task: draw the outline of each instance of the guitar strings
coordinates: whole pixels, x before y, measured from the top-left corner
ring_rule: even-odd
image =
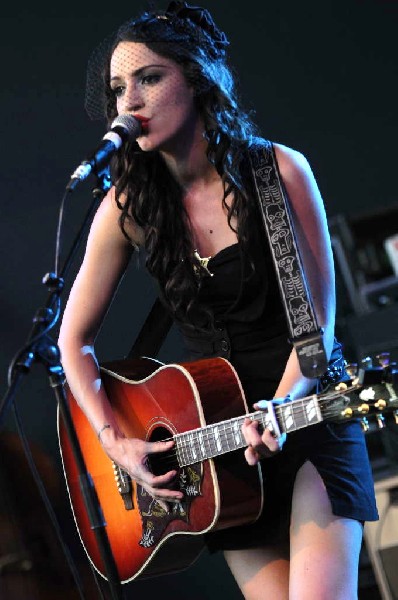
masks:
[[[223,421],[219,423],[207,425],[203,428],[194,429],[190,431],[178,433],[173,437],[167,439],[167,441],[174,439],[178,437],[182,438],[190,435],[196,436],[200,430],[202,437],[214,438],[213,430],[216,426],[219,431],[220,435],[232,432],[237,433],[232,424],[240,420],[247,418],[255,419],[259,417],[263,421],[262,425],[266,425],[265,421],[267,413],[258,410],[257,412],[239,416],[229,421]],[[304,402],[311,399],[313,396],[309,396],[293,402],[288,405],[292,410],[293,414],[293,418],[298,414],[302,415]],[[344,396],[339,392],[335,392],[331,394],[323,396],[319,396],[319,403],[320,408],[332,400]],[[277,417],[284,421],[283,413],[287,406],[286,404],[282,407],[275,407],[275,412]],[[332,408],[323,410],[323,415],[326,419],[331,417],[339,412]],[[191,441],[187,440],[185,444],[180,441],[178,447],[187,447],[191,446]],[[348,392],[355,391],[352,387]]]
[[[236,422],[242,421],[246,418],[260,418],[262,426],[266,427],[267,412],[258,411],[247,415],[242,415],[231,420],[181,433],[163,440],[168,441],[175,440],[176,446],[165,454],[156,456],[156,462],[161,465],[180,463],[180,458],[188,458],[188,454],[192,454],[192,443],[199,441],[199,431],[201,435],[200,443],[206,444],[207,443],[211,451],[211,443],[215,446],[216,442],[214,434],[214,428],[218,430],[219,441],[222,446],[225,442],[229,449],[229,441],[233,442],[234,447],[232,451],[246,446],[240,427],[237,431],[235,427]],[[291,410],[289,417],[295,421],[298,415],[304,415],[303,406],[314,397],[310,395],[301,399],[290,402],[288,405]],[[335,399],[344,397],[341,391],[337,391],[318,396],[318,403],[320,410],[325,405]],[[282,406],[274,406],[276,416],[285,424],[283,414],[287,406],[286,404]],[[326,408],[322,413],[324,419],[327,419],[337,414],[332,408]],[[347,394],[356,390],[360,386],[354,386],[343,391]],[[194,464],[210,457],[203,457],[202,459],[191,461],[186,464]],[[238,435],[241,441],[237,447],[236,443],[236,435]],[[217,453],[211,456],[217,456]]]
[[[163,464],[161,465],[166,467],[171,466],[175,468],[180,468],[202,462],[208,458],[216,457],[220,454],[216,454],[212,456],[202,458],[198,460],[191,460],[187,463],[181,464],[180,463],[177,449],[174,448],[165,454],[157,456],[157,462]],[[336,416],[336,411],[332,409],[324,411],[325,420],[334,416]],[[184,450],[187,448],[191,448],[192,444],[187,442],[183,444],[180,441],[178,448]],[[172,437],[163,441],[168,441],[175,439]],[[238,446],[232,450],[237,450],[240,448]],[[221,432],[221,438],[223,437],[224,432]],[[241,448],[245,446],[243,442]],[[221,439],[222,443],[226,440]],[[347,420],[351,420],[348,417]],[[180,435],[185,435],[183,434],[177,434]],[[193,430],[194,432],[197,430]]]
[[[177,434],[180,438],[177,443],[176,447],[172,449],[166,454],[157,456],[156,461],[163,464],[179,462],[178,458],[189,458],[189,455],[192,455],[192,444],[198,440],[197,432],[201,431],[203,444],[212,443],[214,447],[216,443],[213,431],[214,426],[209,425],[204,430],[192,430],[192,432],[185,432]],[[237,431],[230,426],[227,426],[223,428],[219,428],[219,438],[221,445],[226,444],[229,448],[229,440],[232,441],[236,439],[235,436],[239,435],[242,445],[232,444],[235,446],[232,450],[240,449],[246,445],[240,429]],[[336,415],[336,411],[332,410],[324,410],[325,420]],[[189,464],[194,464],[210,457],[203,457],[198,460],[190,460]],[[176,436],[163,440],[166,441],[172,440],[176,441]],[[188,433],[195,438],[194,440],[187,438]],[[302,411],[295,410],[302,415]],[[220,455],[216,453],[212,456]],[[265,420],[266,413],[263,415]],[[296,409],[300,408],[297,405]],[[295,429],[300,429],[300,426]],[[239,416],[238,420],[242,418]]]
[[[199,431],[201,435],[200,442],[209,445],[211,451],[211,444],[215,447],[216,442],[214,434],[214,428],[218,430],[219,441],[222,445],[226,443],[229,450],[229,440],[235,447],[231,450],[238,450],[246,445],[240,428],[236,429],[235,424],[245,418],[260,419],[265,428],[267,412],[258,411],[254,413],[239,416],[231,420],[180,433],[163,441],[175,440],[176,446],[164,455],[157,455],[156,460],[158,464],[167,465],[186,466],[199,463],[208,458],[215,457],[228,451],[228,450],[195,460],[190,459],[188,463],[180,465],[180,458],[187,458],[192,452],[192,444],[199,441]],[[320,395],[317,398],[319,407],[322,413],[322,420],[329,420],[338,415],[342,411],[326,406],[336,399],[341,399],[362,387],[358,385],[354,385],[344,390],[337,390],[333,392]],[[291,410],[289,417],[295,422],[298,415],[302,416],[306,414],[303,410],[304,406],[315,395],[311,395],[288,403]],[[287,405],[274,406],[275,414],[285,426],[284,412]],[[236,434],[240,437],[242,445],[236,446]],[[301,427],[295,429],[305,428],[306,424]],[[347,417],[347,420],[354,417]]]

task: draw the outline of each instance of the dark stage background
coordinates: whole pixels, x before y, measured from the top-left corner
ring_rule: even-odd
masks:
[[[366,222],[366,236],[382,237],[398,232],[395,180],[397,168],[397,50],[398,2],[394,0],[351,0],[326,2],[202,0],[231,39],[231,60],[239,74],[241,94],[245,106],[256,111],[256,119],[264,136],[301,151],[307,156],[318,180],[333,232],[336,222]],[[46,302],[47,292],[40,280],[44,274],[53,269],[56,226],[61,198],[70,174],[104,134],[104,123],[89,121],[83,107],[86,64],[92,48],[124,21],[147,5],[143,2],[120,2],[114,5],[79,4],[56,4],[47,8],[40,4],[15,3],[2,9],[0,42],[3,56],[0,101],[2,116],[1,152],[0,315],[1,336],[0,357],[1,393],[6,391],[7,366],[28,335],[35,311]],[[133,264],[122,284],[98,341],[99,360],[110,360],[127,354],[153,297],[153,287],[146,275]],[[61,478],[56,421],[56,404],[42,365],[35,365],[18,390],[16,401],[29,439],[54,462],[54,478]],[[241,597],[220,556],[204,557],[188,572],[129,586],[131,598],[161,592],[163,598],[211,599],[223,595],[232,599]],[[388,319],[389,336],[379,342],[394,351],[397,332],[394,285],[367,310],[355,310],[337,264],[340,324],[368,313],[367,321],[385,309],[393,311]],[[90,182],[84,182],[67,202],[64,247],[67,251],[92,198]],[[178,341],[173,332],[162,350],[160,359],[179,360]],[[392,271],[383,256],[369,281],[391,280]],[[10,409],[1,427],[6,433],[16,430]],[[81,251],[68,278],[63,303],[80,258]],[[355,354],[356,333],[346,346]],[[80,547],[70,532],[75,553],[79,556]],[[61,513],[68,523],[68,514]]]

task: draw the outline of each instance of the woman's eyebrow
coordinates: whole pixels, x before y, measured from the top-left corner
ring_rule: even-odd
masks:
[[[162,64],[148,64],[132,72],[132,75],[135,77],[139,76],[147,69],[153,67],[157,67],[168,68],[168,65]],[[110,78],[111,83],[113,81],[122,79],[122,77],[117,75]]]

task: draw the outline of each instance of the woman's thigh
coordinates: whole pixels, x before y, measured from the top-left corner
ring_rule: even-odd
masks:
[[[312,463],[306,462],[300,469],[297,475],[293,493],[290,538],[290,569],[289,596],[290,600],[299,600],[317,598],[317,600],[354,600],[357,596],[359,552],[361,548],[363,527],[359,521],[333,515],[330,501],[322,479]]]
[[[245,600],[261,600],[266,598],[278,600],[288,600],[289,596],[289,570],[288,549],[287,545],[279,547],[275,546],[271,548],[252,548],[241,550],[228,550],[223,552],[227,563],[244,596]]]

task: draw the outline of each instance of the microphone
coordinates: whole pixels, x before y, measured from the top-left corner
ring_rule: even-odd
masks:
[[[99,172],[107,166],[115,152],[128,140],[134,140],[140,136],[142,129],[141,122],[130,114],[120,114],[112,123],[110,129],[104,136],[98,147],[90,157],[84,160],[74,172],[67,186],[67,190],[72,191],[79,182],[87,178],[94,169]]]

